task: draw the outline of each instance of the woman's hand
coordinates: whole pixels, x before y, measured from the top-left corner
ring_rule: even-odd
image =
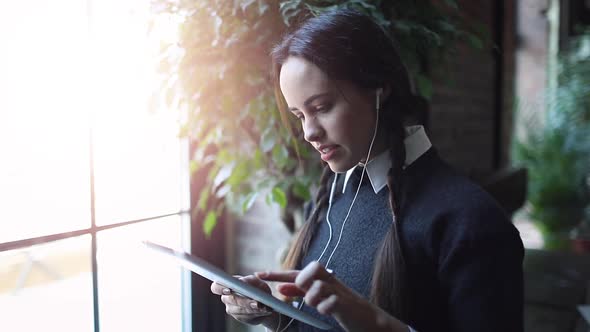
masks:
[[[228,288],[214,281],[211,285],[211,292],[218,295],[221,295],[221,301],[225,304],[227,313],[237,320],[244,323],[254,325],[262,324],[267,325],[272,324],[272,321],[276,318],[272,311],[261,303],[234,292]],[[243,277],[237,276],[240,280],[258,288],[270,294],[271,290],[267,283],[252,275]]]
[[[332,315],[345,330],[350,332],[365,331],[408,331],[408,327],[378,307],[372,304],[340,281],[317,262],[312,262],[300,271],[268,272],[258,272],[254,274],[262,280],[284,282],[277,287],[280,293],[289,297],[303,296],[305,303],[315,308],[320,313],[326,315]]]

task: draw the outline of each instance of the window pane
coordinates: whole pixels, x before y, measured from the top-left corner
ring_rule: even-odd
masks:
[[[93,331],[93,312],[92,283],[90,249],[90,236],[82,236],[55,242],[12,251],[0,252],[0,331],[38,332],[43,331]]]
[[[155,45],[159,45],[159,38],[148,36],[147,31],[149,12],[149,1],[104,0],[93,2],[93,28],[94,42],[93,57],[95,82],[93,90],[98,92],[93,107],[96,212],[97,224],[105,224],[180,211],[180,143],[177,136],[179,129],[177,112],[149,107],[151,94],[155,87],[157,78],[155,67]]]
[[[0,169],[0,207],[0,242],[10,241],[42,235],[89,227],[90,223],[89,172],[89,137],[88,114],[84,107],[85,94],[84,83],[86,79],[84,72],[87,46],[86,37],[88,29],[85,2],[77,0],[45,1],[34,0],[30,1],[0,1],[0,38],[6,46],[2,48],[0,67],[0,150],[2,154]]]
[[[181,198],[180,174],[181,170],[180,156],[180,143],[176,136],[177,130],[166,117],[153,114],[142,114],[138,112],[128,112],[121,110],[116,123],[109,121],[99,123],[95,134],[95,174],[96,222],[100,225],[158,215],[180,212]]]
[[[181,228],[179,215],[105,231],[98,234],[98,254],[99,300],[101,332],[136,331],[148,332],[181,331],[182,326],[181,285],[181,269],[175,263],[144,247],[141,241],[148,240],[177,248],[181,248]]]

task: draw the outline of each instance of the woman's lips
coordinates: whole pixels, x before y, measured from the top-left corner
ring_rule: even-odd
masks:
[[[337,151],[340,148],[336,145],[332,145],[330,146],[325,147],[320,151],[321,155],[321,159],[326,162],[334,157],[334,155]]]

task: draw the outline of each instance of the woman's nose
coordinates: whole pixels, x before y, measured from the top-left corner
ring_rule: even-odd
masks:
[[[323,137],[324,131],[322,127],[314,117],[310,117],[309,119],[304,122],[303,131],[304,129],[304,139],[309,142],[313,142],[318,141]]]

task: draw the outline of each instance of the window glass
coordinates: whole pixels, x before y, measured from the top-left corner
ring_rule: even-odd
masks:
[[[94,330],[91,263],[91,237],[86,235],[78,237],[30,247],[23,249],[0,252],[0,331],[38,332],[43,331],[90,331]]]

